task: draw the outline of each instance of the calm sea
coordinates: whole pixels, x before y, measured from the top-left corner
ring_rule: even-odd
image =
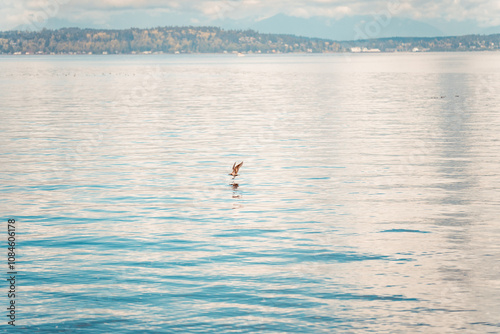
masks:
[[[3,219],[3,277],[7,277],[7,218],[16,218],[16,329],[34,333],[500,333],[500,53],[466,53],[236,56],[228,55],[94,56],[4,56],[0,58],[0,202]],[[8,331],[6,279],[1,292],[2,331]],[[234,183],[229,175],[233,162],[245,161]]]

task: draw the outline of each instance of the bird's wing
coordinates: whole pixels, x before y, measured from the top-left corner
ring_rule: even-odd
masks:
[[[234,167],[233,167],[235,171],[236,175],[237,174],[240,168],[243,164],[243,162],[241,162],[241,163],[237,165]]]
[[[236,161],[233,165],[232,169],[233,173],[235,171]]]

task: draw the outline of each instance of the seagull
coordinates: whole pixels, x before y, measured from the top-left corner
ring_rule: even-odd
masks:
[[[236,165],[236,161],[233,165],[233,168],[232,173],[228,174],[233,176],[233,179],[237,176],[239,175],[237,174],[240,168],[243,164],[243,162],[239,163],[241,164]]]

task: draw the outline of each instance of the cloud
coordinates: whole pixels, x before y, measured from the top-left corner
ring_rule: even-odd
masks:
[[[0,30],[12,29],[20,25],[39,20],[40,26],[46,19],[55,18],[70,22],[84,19],[96,22],[105,21],[118,13],[130,12],[149,13],[153,11],[166,10],[173,12],[184,18],[186,23],[191,22],[208,22],[223,19],[263,18],[281,13],[293,16],[307,18],[319,16],[335,19],[339,19],[346,16],[361,15],[373,15],[389,9],[393,16],[407,17],[419,20],[434,19],[449,21],[458,21],[473,20],[483,27],[500,25],[500,1],[481,0],[315,0],[172,0],[0,0],[0,11],[1,15]],[[131,22],[131,25],[139,26],[141,22]],[[145,15],[137,15],[143,19]]]

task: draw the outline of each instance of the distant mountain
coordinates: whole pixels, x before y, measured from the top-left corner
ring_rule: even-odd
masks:
[[[52,17],[39,23],[33,24],[25,24],[17,26],[12,30],[41,30],[42,28],[51,29],[57,29],[73,27],[84,29],[88,28],[93,29],[118,29],[141,28],[150,28],[160,26],[188,26],[193,24],[192,20],[196,21],[195,16],[188,20],[173,13],[159,13],[155,16],[151,16],[144,12],[140,11],[132,14],[127,13],[117,13],[109,16],[108,20],[93,20],[86,18],[79,20],[56,17]],[[212,24],[200,24],[203,26],[209,26]]]
[[[481,34],[489,35],[494,34],[500,34],[500,26],[497,26],[493,27],[485,28],[481,30]]]
[[[397,37],[432,37],[444,35],[442,31],[429,24],[409,19],[392,17],[393,18],[368,16],[359,16],[345,17],[339,20],[335,20],[322,17],[313,17],[308,19],[288,16],[280,14],[254,23],[248,27],[259,32],[264,33],[291,34],[299,36],[323,38],[333,40],[344,41],[376,38]]]

